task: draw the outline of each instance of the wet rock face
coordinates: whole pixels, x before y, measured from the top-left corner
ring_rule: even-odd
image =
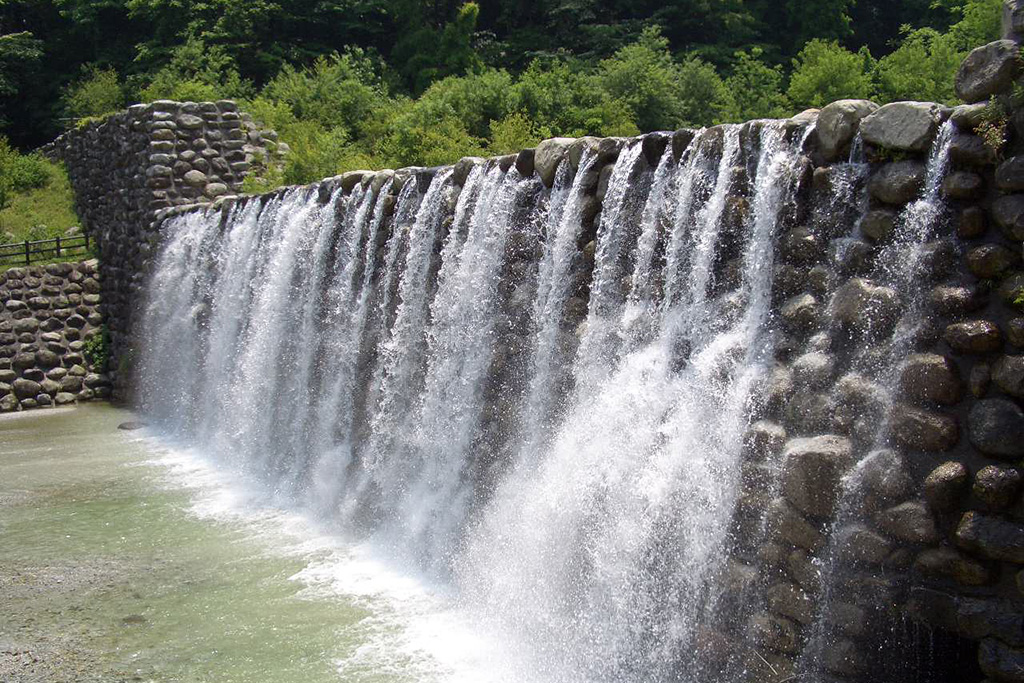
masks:
[[[900,405],[893,411],[893,436],[898,443],[910,450],[930,452],[940,452],[952,449],[959,441],[959,431],[957,422],[953,417],[908,405]]]
[[[903,390],[909,397],[922,401],[951,405],[957,403],[963,395],[963,389],[957,369],[949,358],[935,354],[914,354],[908,360],[904,367],[901,379]]]
[[[881,512],[876,516],[876,522],[880,528],[894,538],[898,540],[913,544],[929,544],[937,542],[939,538],[938,531],[931,513],[923,502],[910,501]]]
[[[963,516],[955,532],[956,544],[966,551],[976,553],[986,558],[1024,564],[1024,527],[1006,520],[976,512],[967,512]]]
[[[868,186],[872,196],[887,204],[896,205],[903,205],[917,197],[925,181],[926,169],[923,163],[909,160],[888,163],[872,176]]]
[[[979,654],[979,663],[983,672],[993,681],[1012,683],[1018,683],[1024,679],[1024,651],[1009,647],[997,638],[985,638],[981,643]]]
[[[899,302],[897,293],[889,287],[876,285],[869,280],[862,278],[853,278],[838,290],[833,300],[832,313],[837,321],[848,325],[860,332],[879,331],[890,328],[898,313]]]
[[[968,430],[971,443],[980,451],[995,458],[1013,460],[1024,456],[1024,411],[1013,402],[1007,399],[996,398],[978,401],[970,411],[968,419]]]
[[[974,49],[963,62],[955,78],[955,88],[958,97],[969,103],[980,102],[1009,88],[1019,71],[1019,46],[1014,41],[1003,39]]]
[[[88,261],[75,264],[63,263],[12,269],[0,274],[0,330],[11,330],[15,333],[0,333],[0,413],[52,405],[60,405],[110,396],[110,383],[106,375],[93,372],[91,384],[84,384],[81,377],[87,375],[83,353],[87,342],[100,331],[103,320],[100,294],[86,293],[82,285],[87,280],[98,284],[97,262]]]
[[[877,104],[866,100],[841,100],[824,107],[819,114],[815,130],[823,155],[830,161],[840,159],[849,152],[849,148],[857,132],[861,120],[879,109]]]
[[[993,219],[1007,237],[1014,240],[1024,240],[1024,194],[1014,194],[1000,197],[993,203],[992,210]]]
[[[885,242],[892,235],[897,217],[897,213],[893,209],[882,208],[869,211],[861,221],[861,230],[867,237],[875,242]]]
[[[976,354],[987,353],[999,350],[1002,345],[1002,336],[998,326],[988,320],[977,320],[954,324],[947,327],[944,333],[944,340],[954,349],[959,352]]]
[[[534,153],[533,164],[536,171],[543,182],[550,188],[553,184],[558,164],[565,158],[571,145],[575,142],[575,138],[554,138],[543,141],[539,144]]]
[[[931,103],[907,102],[897,102],[882,107],[861,121],[860,132],[866,142],[886,149],[911,152],[927,152],[942,120],[942,112],[938,105]]]
[[[992,579],[992,573],[986,564],[979,562],[964,554],[952,548],[946,547],[927,549],[919,554],[915,561],[914,570],[931,579],[941,580],[952,580],[964,586],[982,586],[988,584]]]
[[[970,474],[965,465],[956,461],[949,461],[935,468],[927,477],[924,482],[924,491],[926,500],[933,509],[940,512],[944,512],[955,508],[966,491],[970,480]]]
[[[975,497],[984,503],[988,510],[998,512],[1007,508],[1016,499],[1021,487],[1021,474],[1016,468],[994,465],[989,465],[980,470],[976,475],[972,490]]]
[[[882,611],[903,608],[903,587],[937,586],[951,599],[944,627],[976,640],[994,640],[982,654],[993,680],[1000,680],[1019,648],[990,624],[1012,624],[990,606],[1024,583],[1020,461],[1024,454],[1024,355],[1024,318],[1013,302],[1023,284],[1020,243],[1024,233],[1024,154],[1008,147],[1000,161],[973,130],[984,118],[984,105],[966,105],[951,112],[956,126],[940,194],[948,214],[923,249],[920,288],[896,286],[882,271],[905,256],[907,205],[923,197],[929,150],[950,110],[931,103],[897,103],[880,108],[867,101],[843,101],[799,117],[802,124],[816,119],[815,132],[806,138],[807,179],[791,213],[775,227],[770,318],[775,341],[742,444],[742,491],[735,516],[752,532],[729,559],[726,583],[738,592],[759,592],[762,603],[739,620],[779,672],[791,670],[815,623],[832,624],[826,668],[845,677],[871,672],[864,659]],[[122,185],[139,191],[125,225],[147,225],[153,208],[173,206],[185,200],[203,202],[235,189],[245,169],[226,160],[227,148],[204,138],[209,154],[191,147],[203,131],[236,118],[216,112],[173,110],[173,128],[136,129],[144,166]],[[0,336],[33,335],[41,344],[0,361],[0,409],[64,402],[104,386],[80,356],[61,356],[41,335],[53,332],[69,341],[84,318],[71,306],[54,321],[35,318],[31,297],[18,297],[10,307],[14,322]],[[560,163],[578,172],[586,154],[598,158],[585,177],[584,222],[589,226],[603,212],[621,139],[549,139],[499,163],[552,186]],[[109,241],[115,275],[80,285],[113,300],[114,330],[129,329],[126,306],[136,295],[160,234],[138,227]],[[745,240],[753,208],[747,200],[755,170],[737,164],[723,215],[731,239]],[[856,134],[861,133],[869,160],[844,206],[824,211],[807,198],[835,192]],[[958,85],[978,93],[1005,81],[1006,49],[987,46],[993,64],[965,65]],[[644,138],[640,163],[653,167],[667,148],[679,159],[695,139],[692,130]],[[409,174],[360,171],[342,175],[326,188],[374,187]],[[569,338],[588,314],[588,282],[580,278],[566,304]],[[599,239],[590,226],[577,245],[582,261],[593,269]],[[529,261],[540,237],[510,239],[508,254]],[[701,139],[713,157],[725,149],[723,128]],[[922,311],[922,328],[903,339],[905,314]],[[457,163],[453,177],[462,185],[479,159]],[[983,596],[981,605],[967,606],[960,597],[965,592]],[[759,123],[744,127],[745,145]],[[97,203],[94,216],[109,208]]]
[[[1000,190],[1008,192],[1017,192],[1024,191],[1024,156],[1015,156],[1006,160],[997,167],[995,177],[996,183]]]
[[[1015,41],[1019,44],[1024,38],[1024,2],[1021,0],[1004,0],[1002,21],[1003,31],[1003,38]]]
[[[783,454],[785,465],[783,488],[786,498],[800,511],[813,517],[828,518],[833,513],[839,491],[839,482],[852,464],[852,444],[847,438],[836,436],[821,436],[813,438],[794,439],[787,443]]]

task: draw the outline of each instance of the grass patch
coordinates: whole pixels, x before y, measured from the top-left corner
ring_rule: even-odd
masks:
[[[74,208],[73,193],[67,174],[62,165],[46,161],[40,163],[45,170],[46,178],[41,186],[11,193],[8,206],[0,211],[0,242],[48,239],[64,234],[67,229],[80,223]]]

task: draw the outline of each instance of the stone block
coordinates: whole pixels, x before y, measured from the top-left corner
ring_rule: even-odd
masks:
[[[860,128],[861,135],[866,142],[888,149],[915,152],[924,152],[928,150],[942,120],[942,111],[941,106],[933,103],[907,102],[896,102],[882,107],[861,121]]]
[[[971,409],[968,418],[968,434],[970,441],[977,449],[990,456],[1008,460],[1016,460],[1024,456],[1024,412],[1013,402],[1006,399],[996,398],[977,401]]]
[[[853,463],[851,442],[847,438],[829,435],[810,438],[793,439],[787,443],[783,455],[783,491],[786,498],[800,511],[815,517],[827,518],[832,515],[840,490],[840,482]]]
[[[1020,524],[970,510],[963,515],[955,532],[955,537],[958,547],[968,552],[986,558],[1024,564],[1024,527]]]
[[[954,509],[960,501],[967,490],[970,480],[970,474],[966,466],[962,462],[950,461],[937,466],[924,480],[924,491],[925,497],[930,506],[937,511],[944,512]]]
[[[1003,39],[973,49],[962,63],[955,77],[955,89],[958,97],[968,103],[980,102],[1009,89],[1020,70],[1019,47],[1014,41]]]
[[[939,534],[931,513],[923,502],[915,501],[909,501],[879,513],[875,518],[875,522],[882,531],[897,540],[912,544],[921,544],[926,545],[936,543],[939,539]]]

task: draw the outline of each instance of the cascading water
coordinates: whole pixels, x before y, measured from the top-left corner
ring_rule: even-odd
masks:
[[[560,161],[551,190],[500,160],[459,167],[372,176],[350,189],[298,188],[168,220],[143,317],[139,394],[144,407],[170,429],[346,534],[384,549],[396,562],[450,586],[459,610],[499,645],[486,676],[507,681],[739,681],[706,656],[702,630],[737,604],[724,579],[740,499],[744,435],[757,413],[780,331],[773,309],[776,243],[795,223],[794,208],[806,187],[805,127],[780,120],[699,130],[684,150],[619,140],[615,154],[593,145]],[[832,206],[856,205],[864,174],[861,159],[851,159],[832,184]],[[908,243],[919,216],[903,219]]]

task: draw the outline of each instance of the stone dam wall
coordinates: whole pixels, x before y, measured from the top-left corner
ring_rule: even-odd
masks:
[[[1024,110],[1009,97],[1020,72],[1019,51],[1024,19],[1020,3],[1007,2],[1005,39],[973,51],[958,77],[958,92],[969,104],[953,109],[928,103],[839,102],[791,120],[792,131],[815,124],[805,144],[804,174],[788,221],[778,229],[772,311],[781,323],[774,368],[761,410],[747,435],[743,479],[726,579],[737,595],[761,594],[763,603],[754,615],[736,613],[759,647],[750,680],[791,681],[825,600],[829,603],[831,643],[822,657],[827,675],[839,680],[874,680],[887,657],[925,657],[964,673],[964,680],[1024,683],[1024,268]],[[101,242],[102,310],[112,331],[114,366],[131,357],[133,311],[144,292],[145,279],[168,218],[197,211],[228,213],[281,194],[233,198],[250,163],[269,148],[230,103],[155,103],[58,139],[52,152],[67,161],[87,230]],[[946,225],[923,249],[926,278],[907,286],[924,288],[925,327],[910,340],[897,376],[888,384],[864,377],[851,359],[889,351],[903,292],[871,281],[872,270],[936,176]],[[554,139],[498,162],[552,185],[559,162],[568,159],[574,173],[586,148],[596,151],[581,237],[582,283],[593,269],[596,223],[622,141]],[[8,312],[52,310],[53,316],[0,319],[0,332],[27,345],[77,343],[66,307],[9,294]],[[435,169],[348,173],[312,186],[324,206],[333,194],[390,184],[391,204],[408,181],[427,185]],[[841,206],[832,208],[843,224],[812,220],[813,211],[837,195],[841,167],[854,154],[867,168]],[[644,155],[652,167],[667,147],[680,158],[694,137],[693,130],[643,136]],[[701,646],[728,659],[735,650],[736,629],[725,616],[704,629]],[[748,212],[741,173],[723,215],[725,224],[741,225]],[[570,298],[565,328],[571,329],[585,320],[588,291],[584,285]],[[58,383],[72,376],[67,357],[47,370],[20,349],[15,358],[34,377],[67,368]],[[893,634],[920,629],[918,651],[893,650]],[[881,448],[871,441],[880,423],[888,423],[891,436]],[[453,175],[460,184],[479,159],[457,163]],[[742,145],[754,144],[759,122],[741,132]],[[8,273],[5,288],[40,276]],[[1007,142],[998,152],[989,143],[994,128]],[[23,401],[39,401],[48,390],[33,396],[24,382]],[[532,259],[531,245],[519,245],[522,262]],[[66,286],[52,296],[71,298]]]
[[[99,311],[101,299],[100,275],[95,261],[64,263],[24,268],[11,268],[0,275],[0,413],[53,405],[65,405],[110,396],[110,382],[102,367],[94,367],[85,353],[87,343],[94,335],[101,334],[102,316]]]
[[[103,272],[101,313],[109,331],[112,360],[131,355],[127,339],[150,259],[160,240],[156,213],[169,207],[201,203],[241,191],[243,178],[253,167],[268,164],[279,151],[275,134],[254,124],[250,116],[241,112],[233,101],[186,103],[163,101],[133,106],[124,112],[68,132],[42,149],[45,154],[66,164],[75,194],[77,208],[83,227],[98,245]],[[116,386],[125,386],[129,378],[120,376],[117,369],[130,369],[130,363],[113,362],[111,374]]]

